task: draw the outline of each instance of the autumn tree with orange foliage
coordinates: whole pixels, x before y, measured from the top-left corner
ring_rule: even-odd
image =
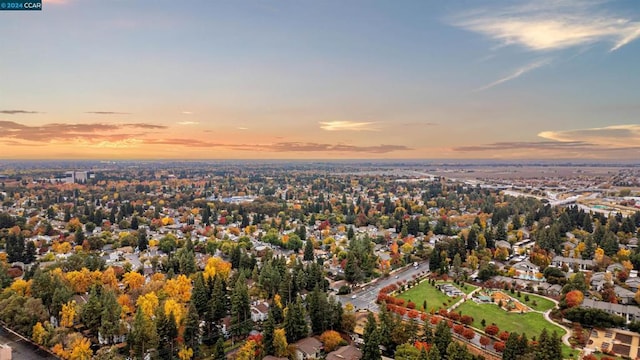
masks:
[[[584,298],[584,294],[579,290],[572,290],[565,295],[565,302],[568,308],[572,308],[580,305],[582,302]]]
[[[320,341],[324,344],[324,348],[326,352],[330,352],[337,348],[344,341],[338,332],[331,330],[326,330],[320,337]]]

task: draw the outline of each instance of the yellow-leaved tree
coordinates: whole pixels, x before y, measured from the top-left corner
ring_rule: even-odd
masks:
[[[165,293],[171,298],[179,302],[184,303],[188,302],[191,297],[191,288],[192,290],[191,280],[186,277],[186,276],[181,274],[177,277],[166,281],[164,288]]]
[[[22,279],[17,279],[11,284],[10,289],[22,296],[26,296],[27,297],[31,295],[31,280],[27,281],[26,281]]]
[[[284,328],[274,329],[273,348],[276,356],[281,357],[286,357],[287,353],[288,343],[287,343],[285,330]]]
[[[179,328],[184,315],[184,310],[183,305],[179,303],[173,299],[167,299],[164,304],[164,310],[166,317],[173,313],[176,323],[176,327]]]
[[[141,288],[144,285],[145,281],[144,276],[137,272],[135,272],[131,271],[124,274],[123,279],[124,284],[130,289],[128,290],[133,290]]]
[[[257,343],[253,340],[249,340],[239,349],[236,356],[236,360],[255,360],[256,356],[255,351],[257,347]]]
[[[212,277],[216,275],[221,276],[225,280],[227,280],[231,269],[231,263],[225,261],[218,257],[209,258],[205,267],[204,274],[205,279],[207,280]]]
[[[193,350],[190,348],[183,346],[182,346],[178,353],[178,356],[180,360],[188,360],[192,358],[193,356]]]
[[[101,278],[102,285],[112,290],[114,290],[118,289],[118,281],[114,270],[113,267],[109,267],[103,272]]]
[[[44,327],[41,322],[38,322],[33,326],[32,331],[32,338],[36,343],[40,345],[44,345],[46,340],[48,336],[48,332],[47,331]]]
[[[76,304],[75,300],[71,300],[65,304],[63,304],[60,313],[61,318],[60,321],[60,326],[69,328],[72,327],[77,313]]]
[[[324,346],[325,352],[330,352],[334,350],[344,341],[338,332],[331,330],[327,330],[319,337]]]
[[[86,338],[82,337],[78,337],[71,343],[69,351],[69,360],[91,360],[93,353],[90,347],[90,341]]]
[[[154,313],[159,304],[158,298],[154,291],[141,296],[137,298],[136,304],[141,310],[146,317],[151,317]]]

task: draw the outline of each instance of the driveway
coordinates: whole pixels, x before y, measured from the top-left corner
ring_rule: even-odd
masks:
[[[56,358],[31,345],[31,344],[25,342],[14,335],[9,333],[0,327],[0,344],[5,344],[9,345],[12,349],[12,360],[50,359],[56,359]]]

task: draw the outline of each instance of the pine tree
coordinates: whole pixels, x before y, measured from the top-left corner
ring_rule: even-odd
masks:
[[[216,360],[226,360],[226,356],[224,348],[224,341],[221,336],[215,344],[214,350],[213,353],[213,359]]]
[[[191,299],[191,303],[194,304],[196,309],[199,316],[204,316],[204,315],[208,309],[208,290],[205,284],[204,278],[201,271],[196,276],[193,287]]]
[[[127,342],[131,349],[134,356],[138,358],[143,358],[146,353],[151,349],[155,349],[158,345],[158,336],[156,331],[156,327],[153,321],[145,315],[139,307],[133,321],[131,332],[130,331],[129,338]]]
[[[321,292],[317,286],[307,297],[308,310],[311,322],[311,329],[314,334],[320,334],[328,329],[328,323],[330,319],[327,299],[325,294]]]
[[[120,304],[118,304],[114,291],[102,291],[101,301],[102,309],[100,323],[100,332],[103,338],[107,339],[107,343],[111,344],[114,336],[120,335],[120,315],[122,310]]]
[[[435,340],[434,341],[435,345],[440,353],[441,357],[445,357],[446,355],[447,348],[452,340],[451,332],[448,326],[446,321],[441,320],[436,327],[434,336]]]
[[[262,334],[264,339],[262,340],[264,348],[265,355],[275,355],[274,343],[273,345],[275,325],[273,317],[272,310],[270,309],[267,319],[265,322]]]
[[[102,307],[100,298],[99,289],[97,286],[91,288],[87,302],[83,306],[81,312],[81,318],[82,322],[89,330],[93,336],[97,336],[97,331],[101,325]]]
[[[248,291],[245,278],[242,273],[238,278],[238,279],[231,297],[231,333],[236,336],[243,336],[248,334],[252,328],[252,324]]]
[[[184,341],[186,346],[192,349],[196,352],[199,346],[201,336],[200,321],[198,312],[194,303],[191,303],[188,310],[187,317],[185,322],[184,335]]]
[[[519,351],[519,334],[515,332],[511,332],[506,342],[505,347],[503,353],[503,360],[516,360],[519,355],[523,355]]]
[[[310,239],[306,241],[303,258],[303,260],[308,261],[312,261],[314,258],[314,252],[313,243],[311,239]]]
[[[34,262],[36,258],[37,249],[33,241],[28,241],[26,244],[26,248],[25,250],[23,259],[24,263],[29,264]]]
[[[147,234],[145,229],[139,229],[138,232],[138,247],[139,251],[143,251],[147,249],[148,247],[148,243]],[[138,217],[134,217],[135,220]]]
[[[284,321],[284,326],[286,334],[287,340],[289,343],[293,343],[298,340],[308,336],[309,329],[307,324],[305,311],[300,296],[298,296],[294,302],[289,304]]]
[[[380,344],[380,339],[377,324],[374,316],[372,312],[369,312],[367,318],[367,323],[365,327],[363,336],[364,340],[364,343],[362,351],[362,356],[361,360],[381,360],[381,354],[379,346]]]

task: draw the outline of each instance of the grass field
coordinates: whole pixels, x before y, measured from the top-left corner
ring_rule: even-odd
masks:
[[[466,294],[468,294],[470,293],[478,287],[470,284],[465,284],[461,286],[459,285],[457,285],[451,282],[447,282],[448,283],[456,287],[460,290]],[[437,284],[444,283],[446,283],[438,280]]]
[[[494,323],[499,327],[501,331],[505,330],[511,332],[526,333],[529,338],[534,336],[538,337],[544,327],[550,332],[557,331],[559,336],[566,334],[565,330],[556,325],[550,323],[539,313],[531,312],[522,314],[518,313],[507,313],[506,311],[499,309],[497,305],[493,304],[477,304],[472,301],[467,301],[456,309],[464,315],[471,315],[474,319],[473,326],[479,329],[483,329],[481,322],[483,318],[487,325]]]
[[[520,298],[517,297],[516,294],[512,294],[508,291],[502,291],[506,294],[518,300],[522,303],[530,307],[535,310],[544,312],[551,309],[555,307],[555,303],[550,300],[540,296],[528,293],[522,293]],[[529,302],[525,301],[525,296],[529,296]],[[533,304],[535,300],[536,305]]]
[[[454,303],[454,300],[443,293],[434,286],[430,285],[427,280],[396,296],[399,298],[412,301],[416,304],[418,308],[422,307],[423,301],[427,300],[427,311],[429,311],[433,308],[437,311],[442,308],[446,309]],[[453,300],[450,303],[449,300]],[[446,306],[442,304],[446,304]]]

